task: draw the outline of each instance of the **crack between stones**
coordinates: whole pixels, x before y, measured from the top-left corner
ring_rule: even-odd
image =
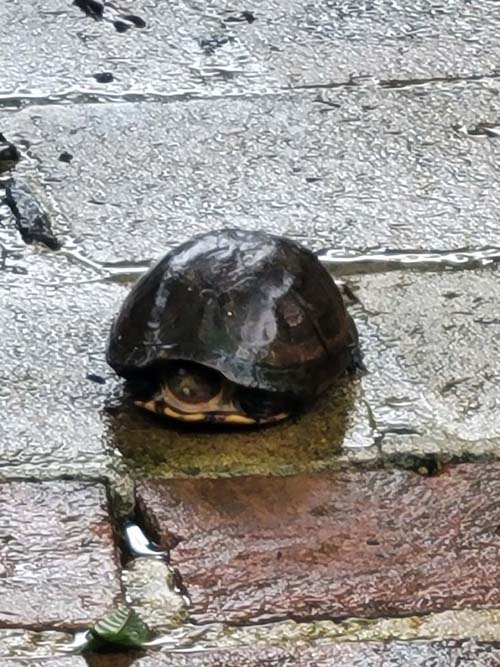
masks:
[[[500,263],[500,247],[486,246],[479,248],[431,251],[409,250],[381,250],[380,252],[346,251],[342,254],[331,251],[323,251],[318,254],[320,260],[334,276],[367,275],[378,274],[396,271],[429,272],[476,270],[488,268]],[[42,286],[57,288],[93,283],[112,283],[121,284],[135,281],[144,274],[149,267],[149,262],[140,260],[128,264],[124,261],[98,263],[65,246],[59,251],[52,254],[56,257],[65,257],[70,261],[98,275],[96,277],[69,281],[39,281]]]
[[[190,625],[197,628],[208,628],[222,625],[227,628],[238,629],[249,629],[277,625],[291,621],[301,627],[320,622],[330,622],[341,626],[345,625],[348,630],[348,624],[354,622],[369,625],[374,625],[381,622],[396,622],[410,618],[432,618],[440,614],[453,613],[470,613],[471,609],[451,607],[444,609],[437,609],[433,611],[421,611],[415,610],[403,612],[396,616],[385,615],[369,616],[351,616],[347,614],[337,615],[325,613],[312,615],[307,617],[297,617],[292,614],[269,617],[265,619],[248,622],[235,623],[214,620],[199,623],[189,618]],[[333,637],[337,641],[352,641],[352,633],[347,633]],[[496,608],[486,607],[478,607],[473,609],[474,612],[493,612]]]
[[[390,79],[379,79],[369,76],[360,76],[352,75],[348,80],[344,81],[324,83],[316,83],[297,85],[290,87],[291,90],[317,90],[362,88],[369,84],[384,89],[391,89],[395,90],[418,87],[425,85],[436,85],[460,83],[474,83],[492,80],[496,80],[500,78],[500,72],[494,71],[487,74],[443,76],[414,78]]]
[[[9,475],[4,472],[0,472],[0,483],[22,482],[37,483],[47,483],[63,481],[88,483],[89,484],[100,484],[108,488],[111,481],[105,477],[65,474],[45,476],[38,477],[33,474],[24,475],[20,474]]]
[[[44,95],[0,95],[0,108],[8,108],[23,109],[29,106],[57,106],[95,104],[157,103],[162,104],[181,102],[213,101],[224,99],[247,99],[281,97],[289,90],[285,88],[272,92],[262,93],[255,92],[247,93],[221,94],[205,95],[193,90],[170,93],[160,93],[139,91],[135,92],[110,93],[94,91],[69,90],[56,93],[48,93]]]
[[[490,80],[499,80],[500,72],[494,71],[486,74],[481,74],[407,78],[397,79],[378,79],[372,76],[352,75],[346,81],[334,81],[326,83],[314,83],[289,86],[280,86],[276,90],[268,92],[260,92],[204,95],[195,90],[190,90],[168,93],[148,92],[144,91],[115,93],[96,91],[71,90],[43,95],[26,95],[6,94],[0,95],[0,107],[24,108],[28,106],[42,106],[49,105],[60,106],[70,104],[143,103],[163,103],[216,100],[227,99],[247,99],[279,97],[294,91],[365,88],[369,84],[379,88],[397,90],[418,87],[425,85],[437,85],[461,83],[479,83]]]

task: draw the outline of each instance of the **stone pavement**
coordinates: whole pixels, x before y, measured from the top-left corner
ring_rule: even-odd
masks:
[[[118,555],[104,486],[78,482],[19,482],[4,482],[0,487],[0,505],[2,509],[2,538],[0,596],[2,602],[0,612],[0,626],[5,627],[42,629],[46,627],[75,629],[112,610],[121,597]]]
[[[179,569],[192,602],[190,617],[196,622],[259,623],[293,618],[300,621],[328,618],[397,616],[482,606],[500,606],[500,464],[496,464],[451,466],[435,477],[424,477],[405,471],[340,472],[282,477],[248,477],[228,479],[158,480],[141,482],[138,486],[138,504],[150,533],[171,551],[171,564]]]
[[[229,665],[443,666],[500,664],[499,463],[500,292],[497,263],[476,261],[473,270],[449,270],[425,259],[459,251],[486,257],[499,248],[498,130],[500,114],[498,26],[500,7],[496,0],[392,3],[383,0],[311,3],[300,0],[263,0],[259,3],[141,0],[104,3],[101,20],[87,15],[70,0],[10,0],[0,4],[0,131],[23,153],[14,173],[28,183],[64,246],[57,252],[23,244],[7,206],[0,205],[0,555],[0,665]],[[343,259],[330,268],[346,284],[369,372],[360,379],[343,379],[304,416],[257,432],[211,432],[182,429],[136,411],[122,399],[121,383],[104,363],[104,347],[111,320],[135,277],[170,247],[194,233],[227,225],[263,229],[293,236],[326,257]],[[157,635],[190,652],[169,654],[161,645],[144,654],[64,656],[74,630],[84,629],[123,601],[136,608]],[[150,538],[171,549],[170,562],[132,554],[121,537],[126,518],[139,522]]]

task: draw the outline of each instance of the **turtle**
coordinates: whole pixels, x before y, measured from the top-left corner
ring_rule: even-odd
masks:
[[[265,232],[229,228],[199,234],[170,251],[134,284],[112,324],[106,351],[107,363],[121,376],[142,388],[134,401],[139,407],[183,422],[243,425],[259,425],[281,421],[307,406],[341,374],[362,367],[356,327],[345,306],[338,286],[315,254],[294,240]]]

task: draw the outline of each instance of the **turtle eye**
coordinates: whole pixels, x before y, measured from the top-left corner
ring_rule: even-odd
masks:
[[[207,402],[219,394],[222,388],[222,379],[219,373],[211,369],[195,364],[173,366],[168,375],[166,381],[167,386],[175,397],[181,401],[193,404]]]

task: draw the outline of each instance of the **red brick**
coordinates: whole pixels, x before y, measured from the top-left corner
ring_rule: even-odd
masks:
[[[407,471],[378,471],[344,472],[276,478],[251,477],[226,479],[154,480],[138,484],[137,496],[147,527],[164,546],[173,546],[172,564],[178,568],[194,604],[190,615],[195,622],[223,621],[230,623],[260,622],[288,618],[304,620],[353,616],[375,617],[419,614],[455,608],[500,606],[500,463],[455,466],[434,477],[423,477]]]
[[[121,591],[118,562],[112,526],[109,515],[105,489],[102,485],[77,482],[59,481],[38,483],[26,482],[0,483],[0,627],[44,629],[71,629],[85,626],[107,613],[119,602]]]

